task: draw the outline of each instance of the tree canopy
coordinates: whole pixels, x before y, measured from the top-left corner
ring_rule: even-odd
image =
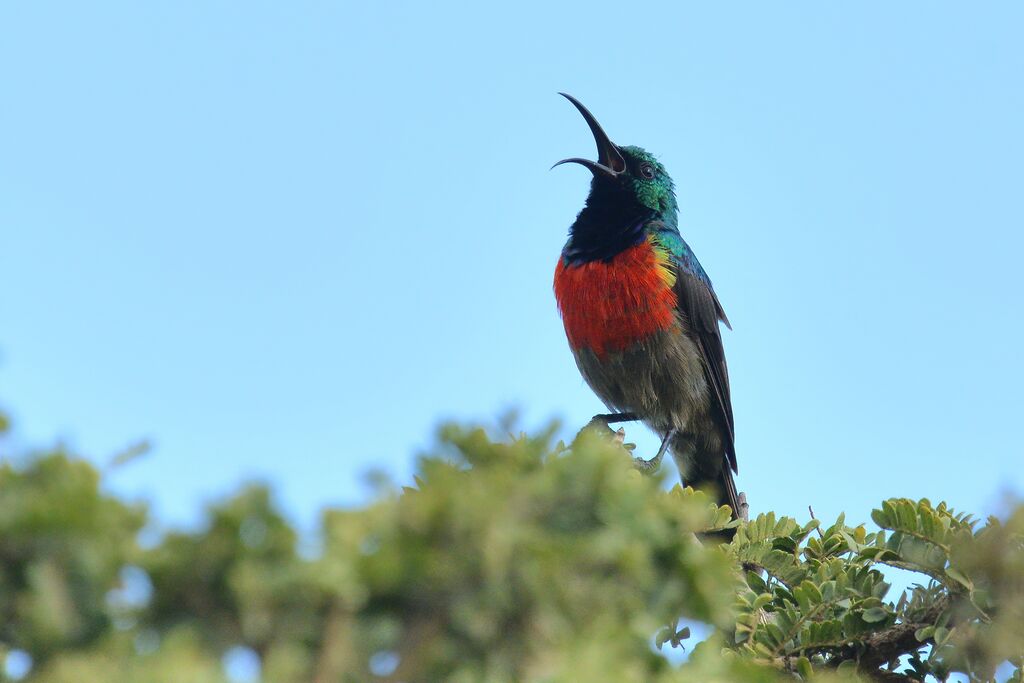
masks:
[[[299,538],[265,486],[248,485],[206,509],[201,529],[166,533],[155,542],[143,543],[139,534],[153,521],[148,510],[105,491],[98,468],[60,448],[20,453],[0,434],[0,657],[7,657],[5,677],[33,683],[229,681],[223,660],[239,653],[258,664],[259,680],[269,683],[365,681],[624,681],[943,680],[953,678],[1021,680],[1024,634],[1024,506],[982,521],[929,500],[882,500],[870,523],[799,521],[765,512],[739,524],[701,492],[664,486],[660,477],[639,474],[617,444],[587,433],[569,447],[553,443],[552,432],[495,441],[481,428],[443,427],[435,451],[419,458],[412,487],[384,486],[366,507],[324,510],[314,553],[299,552]],[[894,595],[885,575],[890,566],[915,573],[918,583]],[[732,542],[719,542],[721,530],[735,526]],[[690,631],[695,622],[706,625],[699,643]]]

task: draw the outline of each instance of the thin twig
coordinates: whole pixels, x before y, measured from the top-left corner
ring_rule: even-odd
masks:
[[[816,518],[812,506],[808,504],[808,509],[812,520],[816,520]],[[820,538],[825,537],[819,526],[816,530]]]

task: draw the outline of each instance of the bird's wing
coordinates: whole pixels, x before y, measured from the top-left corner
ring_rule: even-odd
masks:
[[[728,372],[719,324],[721,322],[731,329],[731,325],[714,291],[709,278],[686,243],[676,231],[670,230],[656,232],[658,240],[670,255],[670,261],[676,276],[675,288],[678,309],[689,324],[689,329],[700,349],[704,362],[706,376],[717,406],[717,417],[726,438],[725,450],[729,463],[734,472],[738,471],[734,443],[734,425]]]

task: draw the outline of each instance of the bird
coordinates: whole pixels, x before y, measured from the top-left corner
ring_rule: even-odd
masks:
[[[666,451],[672,452],[684,485],[712,492],[719,504],[729,505],[735,518],[745,514],[745,499],[737,491],[733,475],[738,473],[729,379],[720,326],[732,327],[707,274],[679,231],[677,201],[672,178],[654,155],[639,147],[615,145],[589,110],[572,95],[558,93],[572,103],[586,121],[597,144],[597,161],[573,157],[553,165],[580,164],[592,173],[589,193],[573,224],[557,262],[554,277],[554,293],[570,347],[583,379],[612,413],[596,415],[591,423],[643,422],[661,437],[661,447],[651,460],[635,459],[640,470],[656,471]]]

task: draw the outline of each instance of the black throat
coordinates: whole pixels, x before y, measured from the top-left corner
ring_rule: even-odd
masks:
[[[562,254],[569,264],[575,265],[593,261],[608,261],[621,252],[645,240],[644,226],[656,214],[652,210],[639,204],[633,195],[618,183],[595,177],[585,205],[570,228],[570,238]]]

